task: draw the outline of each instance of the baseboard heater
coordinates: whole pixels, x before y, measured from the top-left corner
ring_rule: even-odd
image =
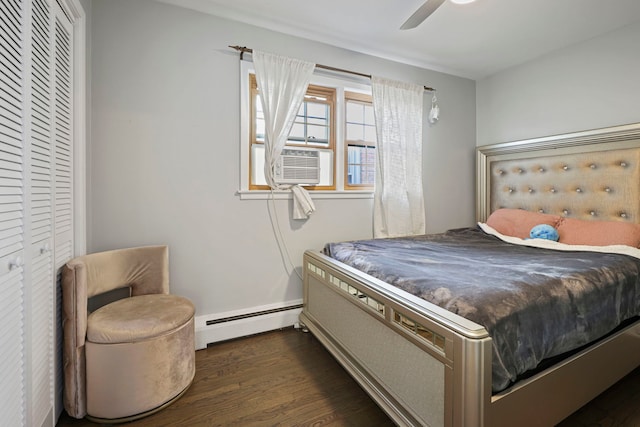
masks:
[[[207,326],[239,320],[271,314],[297,309],[302,309],[304,304],[297,304],[295,305],[277,308],[255,312],[232,316],[227,317],[218,319],[211,320],[207,320],[206,323]]]
[[[234,339],[292,326],[297,327],[299,323],[298,317],[302,311],[303,305],[302,300],[295,300],[276,304],[250,308],[245,310],[196,316],[195,322],[196,342],[196,349],[206,348],[208,344]]]

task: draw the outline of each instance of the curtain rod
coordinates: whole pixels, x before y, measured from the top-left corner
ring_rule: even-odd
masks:
[[[323,69],[343,73],[355,75],[371,79],[372,75],[339,68],[318,64],[315,65],[315,67]],[[246,53],[252,54],[252,49],[246,47],[238,46],[231,46],[231,45],[227,47],[229,47],[234,49],[240,52],[240,59],[243,60],[243,54]],[[436,89],[427,86],[423,86],[425,91],[436,92]]]

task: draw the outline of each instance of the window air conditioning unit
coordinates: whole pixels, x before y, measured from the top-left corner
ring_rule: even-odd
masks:
[[[282,150],[281,154],[276,162],[274,179],[276,183],[283,184],[318,184],[320,181],[320,154],[318,150],[300,149],[287,149]]]

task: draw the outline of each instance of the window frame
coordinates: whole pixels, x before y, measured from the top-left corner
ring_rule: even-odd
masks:
[[[305,96],[326,98],[326,101],[319,101],[318,103],[329,105],[329,134],[328,143],[325,147],[318,144],[300,143],[292,142],[288,141],[285,147],[296,147],[311,148],[323,150],[329,150],[333,151],[332,164],[333,175],[332,179],[333,185],[305,185],[305,189],[310,191],[323,190],[336,190],[336,117],[336,90],[337,89],[313,84],[310,83]],[[249,167],[248,171],[249,177],[249,190],[271,190],[268,185],[253,184],[251,175],[253,168],[253,144],[264,145],[264,142],[257,139],[256,125],[257,99],[258,90],[255,72],[248,73],[249,83],[249,103],[250,107],[249,118],[249,125],[250,129],[249,136]]]
[[[344,184],[345,176],[344,170],[341,165],[345,162],[344,155],[345,117],[344,92],[347,91],[365,94],[371,94],[371,87],[370,80],[365,78],[338,74],[320,69],[316,69],[312,76],[310,84],[318,86],[323,86],[336,89],[334,119],[335,117],[334,135],[335,147],[333,151],[333,177],[334,189],[328,190],[316,188],[308,192],[313,199],[373,199],[373,189],[346,189]],[[287,190],[272,190],[265,186],[263,190],[250,185],[252,168],[250,151],[251,126],[251,97],[249,81],[249,74],[255,73],[252,61],[240,61],[240,103],[239,184],[239,188],[236,194],[241,200],[262,200],[270,198],[281,199],[291,199],[291,192]],[[312,186],[306,186],[308,190]]]

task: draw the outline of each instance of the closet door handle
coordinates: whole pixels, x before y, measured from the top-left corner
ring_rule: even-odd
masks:
[[[49,243],[45,243],[40,249],[40,253],[43,254],[50,251],[51,250],[50,245]]]
[[[19,256],[9,262],[9,270],[13,270],[17,268],[22,267],[24,264],[23,258]]]

